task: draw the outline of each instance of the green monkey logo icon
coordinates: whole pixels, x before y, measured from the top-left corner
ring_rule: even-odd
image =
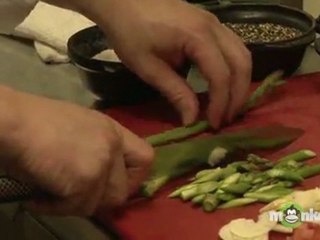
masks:
[[[285,221],[286,221],[290,224],[294,224],[298,222],[300,219],[300,211],[293,206],[295,205],[291,205],[290,208],[286,209],[284,213]]]
[[[282,214],[283,213],[282,225],[287,227],[290,228],[295,228],[299,226],[302,222],[301,221],[301,214],[303,211],[303,210],[299,205],[291,203],[287,203],[289,204],[285,204],[281,209]]]

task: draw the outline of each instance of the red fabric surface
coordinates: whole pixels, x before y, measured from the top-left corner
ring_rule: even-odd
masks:
[[[219,210],[211,214],[205,213],[200,209],[192,206],[179,200],[167,198],[168,193],[183,180],[180,179],[169,184],[151,200],[145,200],[131,204],[120,214],[112,218],[113,224],[122,235],[124,239],[135,240],[199,240],[218,239],[218,230],[232,219],[241,217],[256,218],[259,208],[264,205],[258,204],[225,210]],[[302,148],[312,149],[320,155],[320,73],[317,73],[288,79],[287,83],[273,99],[263,106],[247,114],[245,118],[233,124],[223,130],[234,130],[246,127],[262,126],[272,123],[281,123],[287,126],[302,128],[306,131],[302,137],[292,144],[285,148],[266,156],[273,159],[277,157]],[[144,136],[156,133],[171,128],[177,124],[177,115],[166,103],[151,103],[141,106],[127,107],[108,110],[108,114],[140,136]],[[301,188],[312,188],[320,184],[320,176],[305,181]],[[107,224],[109,223],[108,214],[102,211],[98,215],[99,220]],[[276,240],[285,239],[284,235],[272,234],[269,239]],[[318,162],[316,158],[309,163]]]

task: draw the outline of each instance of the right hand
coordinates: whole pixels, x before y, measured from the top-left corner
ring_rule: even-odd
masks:
[[[181,0],[142,0],[138,1],[126,0],[119,1],[115,0],[96,0],[94,4],[90,4],[91,8],[87,9],[87,15],[93,19],[108,36],[108,41],[124,64],[146,82],[160,91],[176,108],[181,114],[184,125],[192,124],[197,120],[199,109],[197,97],[185,80],[177,74],[176,69],[180,68],[184,62],[191,61],[198,67],[201,73],[208,83],[209,103],[207,111],[207,117],[212,127],[218,129],[225,123],[231,123],[240,112],[248,96],[252,69],[251,54],[239,36],[222,24],[216,16],[209,12]]]
[[[58,215],[76,215],[87,216],[93,214],[98,207],[111,208],[116,207],[124,203],[129,195],[137,190],[142,181],[146,178],[153,158],[153,149],[144,141],[108,117],[93,110],[86,109],[72,104],[42,98],[20,93],[16,93],[14,98],[16,103],[16,117],[19,121],[13,131],[8,136],[6,144],[6,159],[2,164],[11,176],[45,190],[58,197],[55,201],[40,200],[31,202],[29,206],[32,210],[40,213]]]
[[[160,91],[176,108],[181,114],[184,125],[188,125],[194,123],[198,117],[199,105],[197,97],[185,80],[175,72],[187,60],[192,61],[199,69],[201,73],[208,82],[209,102],[207,117],[212,126],[217,129],[222,126],[224,122],[231,123],[241,110],[248,96],[251,79],[252,65],[251,54],[239,36],[223,25],[215,15],[182,0],[142,0],[138,1],[126,0],[45,0],[51,3],[77,10],[98,24],[101,29],[107,34],[109,43],[126,66],[146,82]]]
[[[294,230],[294,234],[293,235],[292,240],[315,240],[319,239],[320,233],[320,225],[317,223],[303,223],[303,224],[298,227],[298,228]]]

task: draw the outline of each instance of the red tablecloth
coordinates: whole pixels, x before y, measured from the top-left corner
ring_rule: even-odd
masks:
[[[201,240],[218,239],[218,230],[232,219],[241,217],[252,218],[256,217],[261,204],[257,204],[245,207],[217,211],[211,214],[205,213],[200,209],[178,200],[167,198],[168,193],[182,180],[178,180],[168,185],[151,200],[142,201],[131,205],[120,215],[113,217],[113,223],[124,239],[143,240]],[[266,157],[273,158],[303,148],[311,149],[320,154],[320,73],[316,73],[289,79],[287,83],[272,100],[258,109],[248,113],[244,119],[232,125],[228,130],[233,130],[245,127],[263,126],[269,123],[281,123],[285,125],[304,129],[306,133],[298,140],[289,146]],[[137,134],[144,136],[156,133],[165,129],[172,128],[177,122],[178,117],[166,103],[151,103],[139,106],[111,109],[107,113]],[[306,180],[302,188],[312,188],[320,184],[320,176]],[[98,217],[102,222],[109,224],[108,214],[101,211]],[[270,239],[286,239],[282,235],[272,235]],[[315,158],[314,162],[319,161]]]

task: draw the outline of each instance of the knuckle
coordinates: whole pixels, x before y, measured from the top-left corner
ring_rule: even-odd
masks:
[[[153,148],[152,147],[148,147],[144,153],[145,154],[144,159],[145,157],[145,162],[147,167],[151,167],[152,164],[155,157],[155,152]]]
[[[219,78],[215,78],[217,79],[210,84],[212,84],[215,91],[225,91],[225,89],[229,88],[229,87],[231,84],[231,79],[232,75],[230,70],[225,70],[225,71],[219,74]]]
[[[173,93],[170,97],[172,102],[172,103],[180,105],[181,104],[185,102],[185,100],[189,99],[189,97],[187,93],[181,89],[177,89],[177,90],[174,95]]]
[[[215,15],[211,13],[209,13],[210,21],[214,24],[221,24],[221,23],[218,17]]]
[[[84,186],[90,186],[94,185],[101,176],[102,170],[99,166],[101,165],[99,164],[92,164],[90,165],[89,165],[85,168],[83,168],[78,171],[78,180],[79,178],[78,184],[81,190],[81,185]]]
[[[236,62],[236,74],[241,75],[247,75],[251,72],[252,66],[252,60],[251,53],[250,51],[246,49],[243,54],[242,57],[243,58]]]
[[[155,157],[155,152],[153,148],[148,146],[149,147],[145,148],[142,154],[141,159],[143,167],[147,172],[151,167]]]
[[[244,54],[244,59],[246,63],[248,66],[248,68],[251,68],[252,62],[252,54],[250,50],[246,48],[245,47]]]
[[[195,25],[193,31],[194,29],[194,33],[199,39],[201,35],[202,36],[204,35],[202,34],[207,34],[207,33],[212,30],[210,30],[212,27],[212,22],[210,21],[206,18],[199,20],[198,21]]]
[[[211,29],[216,25],[221,23],[220,22],[218,18],[214,15],[206,11],[203,11],[203,13],[197,20],[194,25],[194,32],[199,33],[211,33]]]
[[[111,131],[110,128],[106,128],[104,135],[105,146],[109,146],[109,148],[110,150],[115,149],[113,150],[118,150],[122,148],[123,137],[121,131],[117,129],[115,128],[117,127],[113,127]]]

